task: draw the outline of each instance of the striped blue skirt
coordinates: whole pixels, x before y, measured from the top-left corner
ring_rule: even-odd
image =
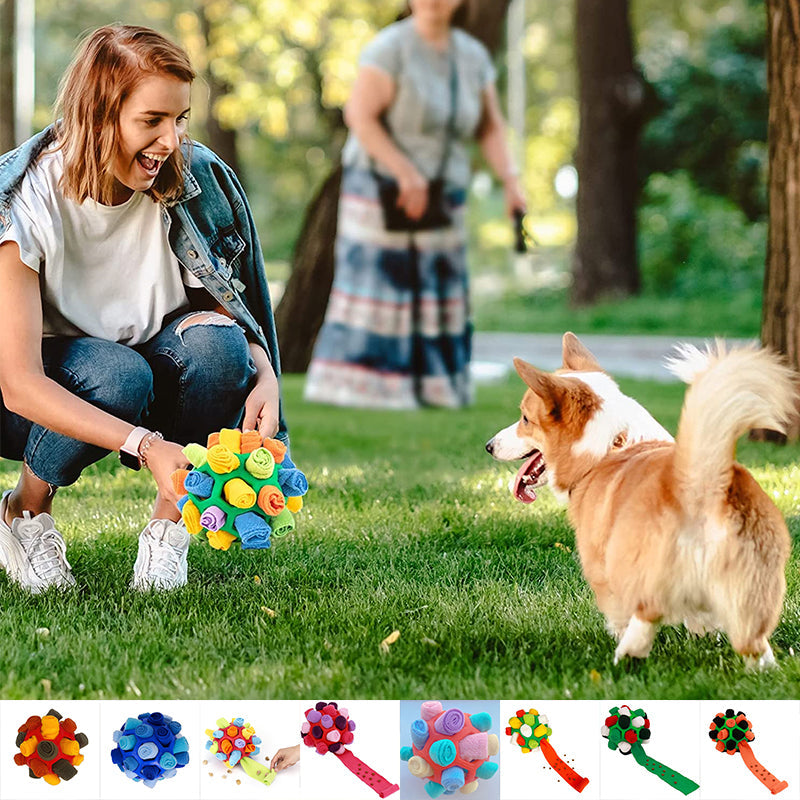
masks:
[[[469,377],[472,325],[469,312],[465,222],[465,190],[449,190],[447,200],[453,221],[451,228],[415,233],[386,231],[374,181],[368,170],[345,168],[339,207],[335,274],[325,320],[319,334],[307,377],[304,397],[311,401],[365,408],[413,409],[422,406],[462,407],[473,400]]]

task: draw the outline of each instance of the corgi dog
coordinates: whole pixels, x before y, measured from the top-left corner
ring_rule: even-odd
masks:
[[[485,447],[496,460],[525,460],[514,481],[513,494],[520,502],[533,502],[537,488],[548,482],[555,495],[566,502],[584,574],[617,642],[614,663],[626,656],[645,658],[649,653],[659,624],[684,623],[691,632],[725,631],[735,651],[764,667],[775,663],[769,640],[778,622],[785,592],[785,567],[790,551],[790,535],[778,508],[734,456],[736,440],[751,427],[783,431],[797,409],[796,375],[777,356],[756,347],[727,350],[720,341],[702,351],[690,345],[679,346],[678,355],[668,361],[668,368],[688,385],[675,440],[640,404],[625,395],[573,333],[563,335],[563,367],[551,374],[515,358],[515,369],[528,388],[521,402],[521,419],[495,435]]]

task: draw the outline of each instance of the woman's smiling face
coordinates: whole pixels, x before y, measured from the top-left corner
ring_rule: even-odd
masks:
[[[120,108],[118,146],[114,169],[116,181],[113,204],[119,204],[129,199],[134,191],[146,191],[152,187],[164,162],[178,148],[186,132],[189,111],[191,84],[168,75],[150,75],[141,81]]]

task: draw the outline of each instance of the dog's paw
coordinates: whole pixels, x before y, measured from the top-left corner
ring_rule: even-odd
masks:
[[[640,619],[634,615],[630,620],[626,629],[615,651],[615,665],[626,656],[643,659],[648,656],[652,647],[656,631],[655,625]]]
[[[766,649],[760,656],[744,656],[745,666],[748,671],[764,671],[776,668],[778,667],[774,654],[768,643]]]
[[[628,658],[645,659],[649,654],[651,647],[651,643],[645,646],[635,647],[627,646],[623,640],[615,649],[614,658],[613,662],[616,667],[623,659]]]
[[[630,652],[618,645],[615,650],[613,663],[615,667],[620,664],[620,662],[627,658],[630,659],[645,659],[649,653],[649,648],[647,652],[636,653]]]

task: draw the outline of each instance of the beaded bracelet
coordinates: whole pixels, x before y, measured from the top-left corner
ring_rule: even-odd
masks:
[[[139,451],[139,456],[142,466],[149,469],[146,455],[148,450],[156,439],[164,439],[163,434],[157,431],[149,433],[145,436],[140,444]]]

